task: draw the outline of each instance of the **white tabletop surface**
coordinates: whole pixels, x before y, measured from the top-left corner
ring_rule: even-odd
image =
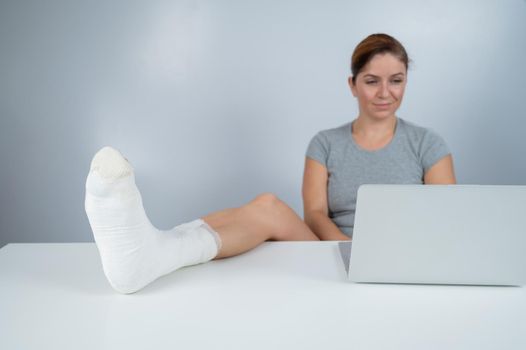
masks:
[[[268,242],[241,256],[182,269],[158,280],[136,294],[120,295],[113,291],[104,277],[95,244],[89,243],[46,244],[10,244],[0,249],[0,349],[303,349],[526,349],[526,287],[510,287],[356,284],[346,281],[336,242]]]

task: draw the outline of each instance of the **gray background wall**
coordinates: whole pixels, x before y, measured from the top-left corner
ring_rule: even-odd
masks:
[[[10,242],[64,242],[93,240],[83,208],[84,182],[92,155],[102,146],[111,145],[122,151],[132,162],[149,216],[162,229],[226,207],[239,206],[263,191],[275,192],[299,213],[303,212],[300,194],[305,149],[311,137],[319,130],[344,124],[357,116],[357,105],[346,85],[350,53],[360,40],[372,32],[388,32],[403,42],[413,60],[405,102],[397,115],[442,133],[454,154],[458,179],[462,183],[497,184],[526,184],[525,138],[526,64],[526,4],[525,0],[448,1],[246,1],[240,0],[160,1],[39,1],[1,0],[0,13],[0,246]]]

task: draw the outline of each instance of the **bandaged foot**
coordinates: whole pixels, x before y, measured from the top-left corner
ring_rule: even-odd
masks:
[[[168,231],[160,231],[153,226],[145,213],[140,193],[136,186],[132,167],[124,157],[113,148],[105,147],[94,156],[86,184],[85,208],[101,258],[104,272],[112,287],[120,293],[131,293],[136,292],[156,279],[181,267],[206,262],[214,258],[219,251],[221,242],[219,236],[201,219],[177,226]]]

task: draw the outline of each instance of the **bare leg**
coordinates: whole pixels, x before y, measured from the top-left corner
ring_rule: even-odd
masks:
[[[225,258],[243,253],[254,248],[266,240],[297,241],[301,240],[306,241],[318,240],[318,238],[292,209],[272,194],[262,194],[246,205],[239,208],[228,209],[205,216],[201,218],[218,233],[222,241],[222,247],[215,259]]]

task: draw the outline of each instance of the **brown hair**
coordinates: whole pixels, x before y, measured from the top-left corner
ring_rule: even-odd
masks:
[[[351,61],[352,80],[354,84],[356,77],[364,67],[375,55],[380,54],[389,53],[395,56],[403,63],[407,69],[409,65],[409,59],[406,50],[400,42],[387,34],[380,33],[370,35],[360,42],[356,47],[353,53]]]

